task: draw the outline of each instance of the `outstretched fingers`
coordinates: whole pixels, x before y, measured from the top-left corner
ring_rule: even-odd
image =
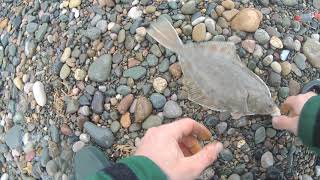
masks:
[[[172,123],[162,126],[163,130],[169,132],[169,134],[175,138],[175,139],[179,140],[184,137],[191,135],[193,135],[197,137],[198,139],[203,140],[210,140],[212,135],[211,136],[211,132],[203,125],[193,120],[188,118],[183,118],[185,119],[178,120]]]

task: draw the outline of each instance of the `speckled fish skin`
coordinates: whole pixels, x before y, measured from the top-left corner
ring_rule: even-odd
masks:
[[[228,111],[233,115],[239,117],[239,116],[259,114],[264,115],[278,115],[278,108],[273,101],[269,90],[265,83],[242,63],[239,57],[236,53],[236,49],[234,44],[230,42],[213,42],[193,43],[184,45],[169,21],[164,18],[159,18],[157,21],[151,24],[147,31],[149,35],[165,47],[177,53],[182,69],[184,77],[184,84],[188,91],[188,99],[207,108],[218,111]]]

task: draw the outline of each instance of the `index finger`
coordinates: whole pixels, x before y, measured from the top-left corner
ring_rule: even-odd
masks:
[[[297,111],[296,113],[294,108],[296,104],[297,103],[295,103],[298,97],[296,96],[289,96],[283,103],[281,106],[281,111],[283,114],[287,114],[290,113],[289,116],[293,116],[297,114]]]
[[[193,135],[197,136],[199,139],[204,140],[210,140],[211,136],[212,136],[210,131],[203,125],[189,118],[183,118],[185,119],[178,120],[169,124],[164,125],[160,128],[166,129],[164,130],[168,132],[171,133],[169,134],[174,136],[174,138],[179,139],[186,136]]]

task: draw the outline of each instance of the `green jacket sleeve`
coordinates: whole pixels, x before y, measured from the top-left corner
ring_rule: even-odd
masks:
[[[165,174],[153,161],[146,157],[142,156],[133,156],[126,158],[122,159],[113,165],[96,173],[90,180],[116,180],[120,179],[137,180],[150,180],[148,179],[157,180],[165,180],[168,178]]]
[[[305,104],[300,115],[299,123],[298,128],[298,135],[304,144],[310,147],[310,149],[314,151],[319,155],[320,155],[320,96],[315,96],[311,98],[305,103]]]

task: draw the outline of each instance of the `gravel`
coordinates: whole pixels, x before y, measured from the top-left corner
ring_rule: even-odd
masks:
[[[317,11],[319,0],[301,2],[296,0],[220,1],[153,1],[99,0],[94,3],[88,1],[72,0],[63,2],[49,1],[31,1],[23,5],[15,0],[6,0],[1,3],[0,22],[0,73],[2,78],[0,82],[0,108],[0,161],[3,166],[0,171],[1,179],[20,179],[22,169],[26,178],[41,179],[74,179],[73,153],[80,150],[85,145],[99,146],[104,153],[113,161],[129,156],[136,147],[148,128],[167,123],[182,117],[189,117],[205,125],[211,131],[214,140],[223,142],[225,149],[224,154],[201,175],[202,179],[280,179],[318,178],[319,163],[314,155],[291,134],[273,129],[270,116],[264,115],[245,116],[237,119],[228,112],[219,112],[189,101],[185,75],[191,67],[181,61],[181,57],[154,40],[148,33],[149,24],[159,18],[166,18],[174,27],[184,44],[223,41],[233,42],[240,61],[265,82],[278,108],[288,96],[299,94],[304,84],[319,77],[319,24],[315,18],[311,19],[309,14]],[[309,18],[308,22],[295,21],[295,15],[302,15],[303,21]],[[227,68],[221,68],[218,70],[229,72]],[[199,58],[199,65],[205,65]],[[194,52],[195,57],[202,52]]]

